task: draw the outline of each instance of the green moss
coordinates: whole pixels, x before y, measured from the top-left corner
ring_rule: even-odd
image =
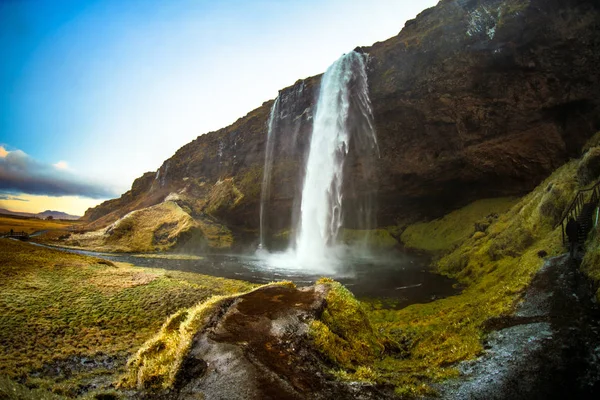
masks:
[[[233,178],[228,178],[219,181],[212,187],[207,199],[207,204],[204,211],[209,214],[217,217],[221,216],[234,209],[243,199],[244,195],[236,186]]]
[[[373,307],[368,313],[372,326],[387,342],[396,344],[395,348],[402,351],[389,352],[382,358],[369,365],[376,373],[378,382],[396,385],[397,394],[404,396],[431,395],[430,383],[459,374],[455,367],[458,362],[476,357],[483,349],[484,326],[487,320],[512,313],[523,291],[544,262],[538,255],[539,250],[544,250],[551,256],[565,252],[561,239],[560,228],[552,228],[578,189],[576,182],[576,172],[580,161],[576,160],[560,168],[537,188],[495,219],[482,231],[466,234],[458,246],[441,258],[436,266],[440,272],[458,279],[465,288],[461,294],[426,304],[416,304],[401,310],[389,310]],[[598,262],[590,256],[590,265]],[[455,215],[445,221],[460,219]],[[485,207],[479,215],[486,213]]]
[[[600,147],[600,131],[599,131],[589,139],[582,149],[582,154],[585,154],[587,151],[593,147]]]
[[[346,369],[355,369],[366,364],[371,364],[376,358],[382,354],[384,347],[382,343],[375,333],[369,319],[359,301],[344,287],[339,283],[327,278],[322,278],[316,283],[326,285],[329,289],[326,299],[326,307],[319,320],[314,320],[310,327],[310,334],[317,349],[332,362]]]
[[[439,219],[428,222],[424,222],[418,223],[408,226],[401,236],[402,241],[406,247],[411,248],[429,251],[442,251],[450,249],[466,239],[474,233],[476,229],[486,229],[493,220],[493,217],[485,218],[505,212],[516,203],[517,199],[513,197],[505,197],[503,198],[485,199],[476,201]]]

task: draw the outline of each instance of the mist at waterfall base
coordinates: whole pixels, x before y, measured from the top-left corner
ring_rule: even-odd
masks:
[[[373,258],[367,246],[358,244],[349,246],[339,241],[340,232],[344,224],[344,190],[348,190],[348,185],[344,186],[345,165],[349,151],[354,150],[361,159],[362,173],[361,180],[367,182],[373,170],[374,160],[379,156],[368,89],[365,61],[366,56],[355,52],[344,55],[328,68],[322,78],[314,117],[309,149],[305,167],[300,203],[300,211],[289,247],[285,252],[275,253],[267,251],[265,238],[267,205],[270,194],[275,143],[277,135],[290,134],[279,128],[278,120],[282,118],[280,97],[274,102],[269,119],[261,197],[260,218],[260,243],[256,254],[268,267],[339,275],[348,262]],[[353,212],[353,219],[364,233],[373,227],[373,200],[367,195]],[[375,193],[370,187],[368,192]]]

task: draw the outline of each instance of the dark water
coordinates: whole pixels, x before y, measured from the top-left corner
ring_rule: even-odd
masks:
[[[201,260],[188,260],[153,258],[119,253],[101,253],[72,249],[58,248],[59,250],[92,256],[112,261],[125,262],[144,267],[191,272],[227,278],[238,279],[260,284],[284,280],[291,280],[299,286],[309,286],[321,277],[328,276],[342,283],[357,297],[363,299],[376,298],[385,300],[385,306],[399,308],[412,304],[428,302],[459,293],[457,289],[453,288],[454,280],[429,272],[427,268],[428,259],[399,253],[383,257],[358,258],[345,260],[335,272],[321,273],[304,272],[296,269],[273,268],[260,257],[254,255],[226,254],[203,255]]]

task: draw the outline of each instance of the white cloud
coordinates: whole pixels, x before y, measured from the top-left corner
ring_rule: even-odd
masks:
[[[62,161],[62,160],[52,165],[57,169],[62,170],[64,170],[68,169],[68,164],[66,161]]]
[[[62,161],[54,165],[39,162],[20,150],[7,152],[4,157],[0,158],[0,192],[9,193],[24,193],[37,195],[60,196],[80,196],[95,199],[114,197],[117,193],[101,184],[87,181],[76,175],[65,170],[66,163]]]

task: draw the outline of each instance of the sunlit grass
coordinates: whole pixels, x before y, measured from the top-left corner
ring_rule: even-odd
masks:
[[[46,220],[34,218],[20,218],[5,216],[0,216],[0,233],[9,232],[12,228],[14,232],[19,232],[23,231],[30,234],[37,231],[48,230],[65,230],[71,226],[75,226],[80,223],[76,221],[50,220]]]
[[[57,376],[32,379],[30,374],[46,365],[76,356],[84,357],[113,356],[123,362],[159,329],[166,317],[180,309],[190,307],[214,295],[223,295],[245,291],[255,286],[245,282],[188,273],[134,267],[128,264],[112,263],[93,258],[39,247],[7,239],[0,239],[0,362],[0,374],[15,378],[29,377],[26,382],[72,396],[82,382],[74,371],[74,376]],[[110,371],[114,380],[119,371]],[[81,373],[81,379],[93,379]],[[97,374],[107,374],[98,369]]]

